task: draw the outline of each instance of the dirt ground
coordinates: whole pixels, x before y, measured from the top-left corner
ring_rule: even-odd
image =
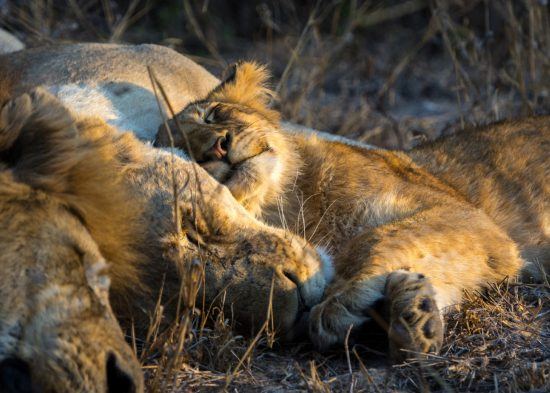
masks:
[[[417,144],[467,127],[522,116],[550,113],[550,20],[547,0],[434,0],[370,1],[340,0],[310,1],[239,1],[39,0],[0,0],[0,25],[14,33],[29,46],[71,41],[153,42],[173,47],[219,75],[228,64],[239,59],[255,59],[268,64],[274,75],[273,84],[279,95],[276,105],[288,120],[385,148],[409,149]],[[348,346],[328,354],[318,354],[305,342],[281,345],[268,334],[246,339],[233,333],[231,319],[217,312],[203,324],[201,311],[196,310],[182,329],[182,323],[149,343],[139,344],[150,391],[216,391],[261,392],[312,391],[380,392],[391,391],[476,391],[483,392],[550,391],[550,285],[546,284],[529,285],[504,282],[483,293],[467,293],[464,305],[447,316],[446,342],[440,355],[418,362],[395,366],[386,363],[384,334],[375,326],[363,327],[370,341],[350,341]],[[178,334],[185,337],[184,351],[174,354]]]

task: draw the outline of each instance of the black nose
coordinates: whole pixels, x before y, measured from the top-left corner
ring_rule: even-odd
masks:
[[[106,368],[107,378],[107,393],[136,393],[136,384],[133,380],[131,376],[119,366],[119,362],[115,354],[109,353],[107,360]]]
[[[229,130],[226,134],[221,146],[225,151],[229,151],[230,146],[233,139],[233,133],[230,131]]]
[[[0,361],[0,393],[32,393],[31,373],[28,363],[18,358],[8,358]]]
[[[294,272],[283,270],[283,275],[289,280],[294,283],[297,289],[298,299],[298,303],[299,311],[302,312],[309,312],[311,308],[311,305],[307,304],[305,300],[302,292],[303,288],[303,284],[300,281],[298,277]]]

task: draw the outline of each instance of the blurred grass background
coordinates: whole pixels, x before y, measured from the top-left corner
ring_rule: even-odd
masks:
[[[385,147],[409,148],[420,141],[451,132],[468,124],[481,124],[506,118],[550,112],[550,26],[547,0],[325,0],[321,1],[259,0],[243,1],[219,0],[0,0],[1,25],[32,46],[55,42],[82,41],[157,43],[169,46],[191,57],[219,76],[229,62],[241,59],[256,59],[271,66],[280,99],[278,104],[287,120]]]

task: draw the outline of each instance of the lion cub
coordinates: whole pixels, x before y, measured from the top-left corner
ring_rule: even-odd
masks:
[[[171,131],[161,127],[155,143],[160,146],[174,145],[185,150],[213,176],[228,187],[238,201],[255,214],[272,224],[286,227],[316,244],[323,245],[334,261],[334,278],[322,301],[310,311],[310,338],[320,349],[343,342],[350,326],[359,330],[371,317],[371,306],[384,299],[392,359],[400,360],[413,353],[438,352],[443,338],[442,311],[460,302],[463,290],[471,290],[517,275],[526,259],[547,263],[549,258],[550,208],[550,161],[547,154],[550,149],[550,117],[526,119],[521,122],[502,123],[448,137],[407,152],[363,148],[320,138],[314,134],[288,132],[281,127],[279,114],[268,106],[272,93],[266,86],[268,75],[265,68],[254,63],[242,63],[233,67],[232,74],[203,100],[191,104],[172,120]]]

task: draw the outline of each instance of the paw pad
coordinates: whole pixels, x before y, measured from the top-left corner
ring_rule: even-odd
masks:
[[[428,298],[425,298],[420,302],[419,307],[420,310],[425,312],[429,312],[433,311],[434,307],[434,303],[432,299]]]
[[[387,288],[394,288],[386,293],[390,311],[389,320],[390,354],[393,360],[398,362],[419,353],[436,353],[442,345],[443,337],[443,323],[434,298],[434,290],[428,278],[421,274],[411,273],[405,273],[395,277],[395,281],[400,280],[399,286],[395,285],[394,276],[390,275],[388,279]],[[407,325],[403,327],[403,321]],[[406,276],[404,281],[402,275]]]

